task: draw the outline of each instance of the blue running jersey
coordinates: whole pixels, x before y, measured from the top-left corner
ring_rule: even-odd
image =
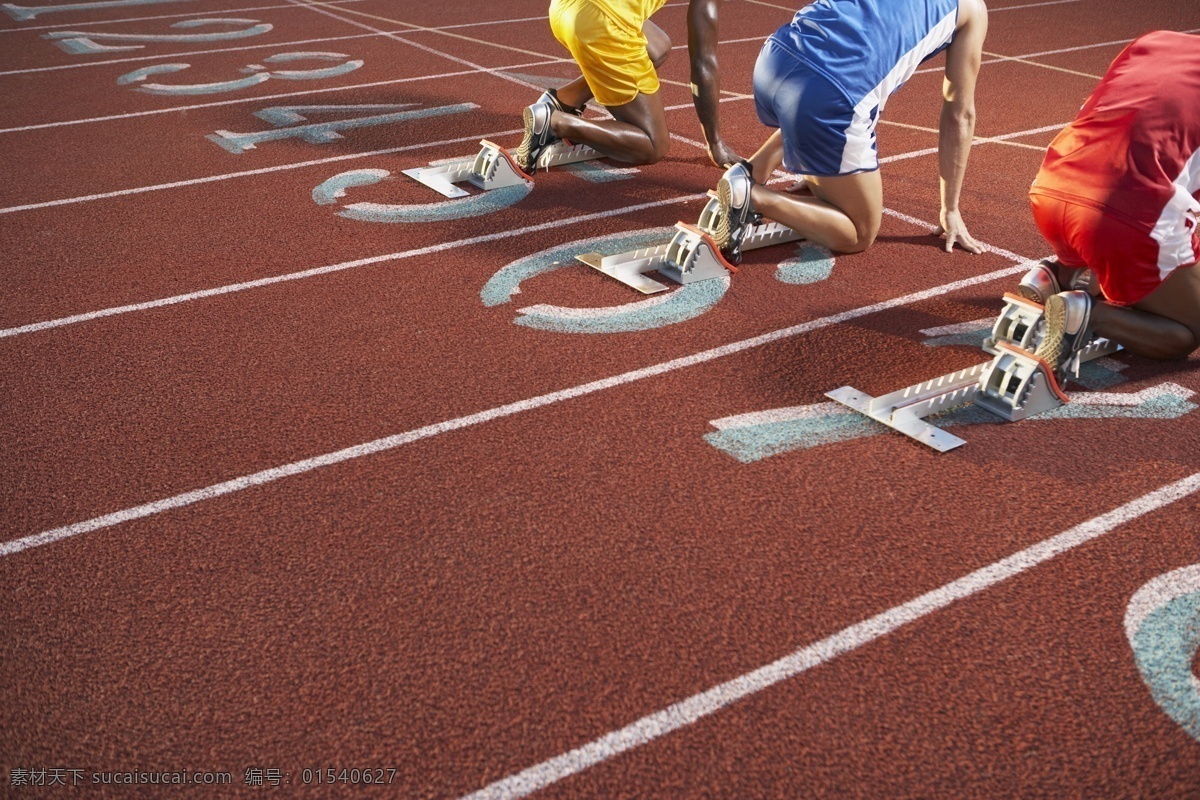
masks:
[[[958,0],[818,0],[799,10],[792,21],[770,36],[755,73],[755,94],[760,118],[767,124],[782,128],[786,142],[791,127],[795,142],[786,161],[806,161],[810,174],[847,174],[878,168],[874,128],[889,96],[914,75],[920,63],[944,50],[951,42],[957,26]],[[831,151],[832,140],[821,145],[819,154],[802,146],[803,128],[835,127],[818,135],[827,140],[832,134],[844,140],[837,154]],[[807,120],[804,106],[814,101],[823,109],[818,118]],[[811,156],[799,159],[799,150],[808,149]],[[835,104],[844,110],[835,114]]]

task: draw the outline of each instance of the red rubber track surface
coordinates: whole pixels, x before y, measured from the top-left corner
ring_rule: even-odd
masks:
[[[537,2],[308,4],[302,0],[188,0],[48,11],[23,22],[0,9],[0,298],[0,586],[0,797],[58,797],[72,789],[15,785],[22,770],[83,770],[79,793],[97,797],[457,797],[488,786],[800,650],[1200,471],[1200,417],[1036,420],[955,428],[969,444],[943,456],[892,433],[803,448],[744,464],[705,441],[713,419],[826,401],[823,393],[846,383],[876,395],[984,360],[975,346],[927,347],[925,330],[995,316],[1023,260],[1046,256],[1024,194],[1056,129],[1068,122],[1124,42],[1150,29],[1200,30],[1200,9],[1185,0],[994,2],[962,209],[985,254],[942,253],[936,224],[940,60],[929,63],[889,104],[879,133],[888,216],[870,252],[836,258],[828,279],[796,287],[774,277],[790,247],[751,251],[721,301],[699,317],[652,331],[568,334],[514,324],[520,309],[541,304],[600,309],[642,298],[579,264],[525,280],[510,303],[485,306],[480,291],[507,264],[575,241],[692,221],[720,175],[701,150],[682,47],[660,73],[674,142],[668,159],[625,180],[590,184],[565,169],[540,174],[527,198],[485,216],[406,225],[357,222],[313,201],[314,187],[345,170],[387,170],[392,177],[338,201],[422,205],[439,199],[399,170],[471,154],[484,136],[511,145],[532,90],[573,76]],[[1200,797],[1200,744],[1157,705],[1138,670],[1123,624],[1129,598],[1154,577],[1200,562],[1200,492],[1131,516],[1106,534],[633,749],[548,782],[543,797]],[[272,106],[380,105],[425,108],[466,103],[474,110],[349,131],[325,145],[287,138],[232,155],[205,136],[271,129],[253,113]],[[730,0],[722,13],[723,122],[732,146],[748,155],[766,135],[747,96],[760,41],[792,15],[786,4]],[[116,79],[146,65],[187,63],[190,69],[147,79],[165,84],[231,81],[274,53],[316,51],[363,60],[359,69],[326,80],[269,80],[241,91],[191,96],[152,96]],[[44,36],[57,31],[178,33],[171,23],[204,17],[271,23],[265,35],[223,42],[149,43],[141,50],[69,55]],[[84,529],[77,524],[414,430],[411,442]],[[1196,360],[1160,365],[1119,354],[1122,394],[1169,384],[1200,392]],[[92,774],[149,771],[230,772],[230,787],[93,786]],[[306,785],[304,769],[384,769],[386,785]],[[672,3],[655,18],[679,46],[686,42],[684,4]],[[711,350],[808,323],[810,328],[722,355]],[[282,786],[247,786],[247,769],[280,770]],[[26,538],[72,525],[52,542]]]

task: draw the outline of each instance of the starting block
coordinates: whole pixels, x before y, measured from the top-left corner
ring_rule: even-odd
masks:
[[[943,453],[965,444],[964,440],[925,421],[925,417],[971,403],[1012,423],[1056,408],[1069,401],[1048,363],[1032,354],[1043,335],[1043,307],[1016,295],[1005,294],[1006,304],[983,348],[995,356],[989,361],[878,397],[872,397],[848,386],[829,392],[826,396]],[[1106,339],[1095,338],[1075,355],[1072,362],[1075,366],[1118,351],[1121,347]]]
[[[720,218],[721,210],[714,192],[709,192],[709,199],[695,226],[677,222],[674,237],[666,244],[609,256],[593,252],[577,256],[577,260],[644,294],[652,294],[667,290],[668,286],[649,277],[645,273],[655,271],[683,286],[736,273],[737,269],[725,259],[712,237]],[[740,248],[744,251],[802,239],[797,232],[776,222],[763,221],[750,226]]]
[[[401,171],[406,175],[450,198],[466,197],[468,192],[454,185],[465,181],[484,191],[516,185],[533,179],[517,163],[510,152],[485,138],[478,153],[475,157]],[[601,154],[587,145],[575,144],[562,140],[546,148],[537,159],[536,167],[540,169],[602,158]]]

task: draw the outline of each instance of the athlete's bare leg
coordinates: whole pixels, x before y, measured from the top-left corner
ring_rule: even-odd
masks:
[[[783,147],[781,133],[777,130],[750,160],[756,184],[751,191],[753,208],[763,216],[791,227],[809,240],[837,252],[854,253],[865,250],[875,241],[882,219],[882,186],[878,171],[833,177],[807,177],[806,182],[813,196],[773,190],[763,185],[783,162]]]
[[[1097,302],[1092,311],[1092,329],[1095,334],[1119,343],[1133,354],[1152,359],[1183,359],[1200,346],[1200,266],[1178,268],[1147,298],[1131,307],[1114,306],[1102,301]]]
[[[555,111],[551,117],[551,128],[556,136],[591,146],[605,155],[619,161],[635,164],[650,164],[660,160],[665,156],[669,147],[669,137],[660,93],[648,94],[640,93],[630,103],[606,108],[613,116],[613,120],[589,120]],[[642,25],[647,41],[647,52],[656,69],[666,62],[671,50],[671,42],[665,33],[649,20]],[[560,101],[569,106],[578,107],[592,98],[591,90],[582,76],[557,90]]]

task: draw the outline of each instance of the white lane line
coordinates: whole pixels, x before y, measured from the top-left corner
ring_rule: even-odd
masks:
[[[252,98],[244,98],[105,116],[31,125],[0,130],[0,134],[92,123],[239,104],[304,95],[343,91],[427,80],[437,80],[484,72],[497,72],[571,62],[571,58],[561,57],[546,60],[506,66],[485,68],[479,67],[468,70],[334,87],[330,87]],[[1017,59],[1025,59],[1127,43],[1133,39],[1023,54],[1003,59],[985,60],[984,64]],[[748,37],[740,39],[726,40],[719,44],[731,44],[750,41],[760,41],[760,37]],[[941,73],[944,68],[937,67],[918,70],[916,74]],[[1200,29],[1192,29],[1183,33],[1199,33]],[[672,49],[685,49],[687,45],[679,45]],[[295,4],[289,4],[286,8],[300,8]],[[383,33],[373,31],[377,36]],[[990,137],[999,139],[1005,137]]]
[[[70,64],[0,71],[0,77],[86,68],[99,66],[148,61],[167,61],[184,57],[253,50],[269,48],[273,49],[284,48],[302,45],[378,37],[380,34],[368,33],[281,42],[166,53],[155,55],[146,55]]]
[[[408,258],[477,243],[516,236],[550,227],[572,224],[701,198],[705,196],[698,194],[673,198],[506,231],[429,247],[361,259],[163,298],[99,310],[0,330],[0,338],[11,337],[122,314],[157,308],[294,280],[298,280],[367,265]],[[375,154],[393,152],[426,146],[416,145],[361,154],[354,154],[307,162],[168,184],[18,207],[12,210],[18,210],[70,203],[229,179],[235,177],[296,168],[338,160],[351,160]],[[933,231],[935,227],[926,222],[886,207],[884,213],[911,224]],[[886,163],[936,153],[937,147],[880,158],[880,163]],[[1015,261],[1024,260],[1009,251],[982,243],[984,249]],[[672,132],[672,138],[702,149],[704,144]],[[1029,135],[1029,130],[1005,135],[993,139]],[[785,175],[771,183],[799,178]],[[1049,126],[1032,131],[1038,132],[1056,127]],[[979,140],[975,144],[985,144],[989,141]],[[473,140],[474,135],[462,139]],[[499,134],[520,132],[515,130]],[[10,209],[0,209],[1,214]]]
[[[1031,59],[1043,56],[1062,54],[1105,47],[1128,44],[1134,40],[1130,38],[1099,43],[1047,50],[1013,56],[982,60],[981,64],[992,64],[1023,59]],[[913,74],[921,74],[940,73],[944,72],[944,67],[934,67],[918,70]],[[1181,31],[1183,33],[1189,34],[1200,33],[1200,28]]]
[[[566,778],[688,726],[732,704],[871,643],[966,598],[976,595],[1144,516],[1200,491],[1200,473],[1196,473],[1135,499],[1101,515],[895,607],[853,625],[771,663],[704,691],[576,748],[465,796],[463,800],[507,800],[527,796]]]
[[[890,216],[917,227],[922,227],[931,233],[936,230],[939,226],[931,224],[926,221],[886,207],[883,210],[884,215]],[[1025,262],[1029,260],[1008,250],[982,242],[977,242],[985,252],[989,252],[1015,262]]]
[[[281,48],[308,44],[378,37],[382,33],[366,33],[352,35],[307,39],[293,41],[166,53],[69,64],[4,71],[0,71],[0,76],[16,75],[93,67],[152,60],[169,60],[188,56],[203,55],[267,48]],[[439,26],[426,29],[430,31],[443,31],[487,25],[511,24],[545,20],[544,16],[498,20],[487,23],[467,23]],[[297,9],[293,3],[269,8]],[[68,26],[58,25],[49,27],[61,30]],[[79,29],[82,25],[70,25],[71,30]],[[343,2],[362,2],[362,0],[343,0]],[[330,0],[329,4],[334,4],[339,0]],[[397,34],[407,31],[390,31]]]
[[[1072,3],[1078,2],[1081,0],[1043,0],[1042,2],[1038,2],[1002,7],[988,7],[988,13],[992,14],[1000,12],[1039,7]]]
[[[328,453],[275,467],[109,514],[13,540],[0,544],[0,557],[197,503],[314,470],[386,451],[424,439],[694,366],[868,315],[933,298],[968,287],[990,282],[1027,270],[1036,261],[1030,260],[1020,264],[806,322],[654,365],[419,428]],[[541,227],[557,226],[562,223],[554,222]],[[436,251],[437,247],[430,247],[425,252]]]
[[[414,82],[439,80],[501,70],[513,70],[561,63],[570,59],[559,58],[497,67],[481,67],[457,71],[356,84],[307,90],[255,97],[242,98],[111,115],[1,129],[0,134],[13,133],[149,116],[182,112],[208,108],[255,103],[284,98],[334,92],[342,93],[354,90]]]
[[[294,8],[287,3],[277,5],[255,6],[236,9],[207,11],[197,10],[191,12],[94,21],[74,21],[67,23],[47,24],[27,27],[0,29],[0,34],[11,33],[23,33],[44,30],[62,29],[68,23],[72,28],[89,27],[147,21],[172,19],[235,15],[253,11],[287,9]],[[330,4],[343,5],[361,2],[363,0],[329,0]]]
[[[198,178],[89,195],[1,208],[0,215],[5,214],[139,194],[144,193],[225,181],[238,178],[299,169],[315,166],[388,154],[438,147],[451,144],[495,138],[524,132],[522,128],[495,131],[442,140],[330,157]]]
[[[105,317],[145,310],[311,277],[382,262],[403,259],[481,242],[521,235],[550,227],[572,224],[630,212],[698,199],[706,196],[698,194],[667,199],[600,213],[580,216],[435,246],[367,258],[234,284],[138,303],[109,308],[0,330],[0,339],[79,323]],[[936,153],[937,147],[881,158],[880,163],[886,163]],[[883,212],[909,223],[932,231],[934,227],[921,220],[885,207]],[[671,137],[699,149],[706,147],[700,142],[673,132]],[[1023,260],[1008,251],[985,245],[985,249],[1015,261]],[[101,198],[109,195],[99,195],[67,201],[48,201],[55,205]],[[269,170],[291,168],[298,165],[286,165],[282,167],[249,171],[245,174],[256,174]],[[195,182],[212,182],[226,179],[230,176],[216,176],[210,180],[194,178]],[[367,154],[351,154],[338,159],[355,159]],[[1008,137],[1026,135],[1030,132],[1017,132],[1004,135]],[[771,183],[800,177],[785,175]],[[140,190],[126,190],[121,194],[131,194]],[[150,191],[161,187],[148,187],[143,191]]]
[[[206,298],[239,292],[270,285],[324,275],[370,265],[407,259],[478,244],[510,238],[549,229],[623,215],[641,210],[706,198],[707,194],[695,194],[561,219],[424,247],[358,259],[320,267],[202,290],[143,302],[104,309],[0,330],[0,339],[123,314],[163,307]]]
[[[535,91],[542,91],[545,87],[540,87],[516,77],[488,69],[476,63],[444,52],[435,48],[407,39],[395,34],[387,33],[366,23],[351,19],[322,7],[322,4],[311,0],[288,0],[297,6],[306,8],[323,15],[353,26],[380,34],[384,37],[460,64],[479,71],[485,71],[489,74]],[[516,50],[534,56],[549,58],[543,54],[506,47],[503,49]],[[415,29],[409,33],[419,33],[422,29],[418,26],[411,26]],[[409,25],[401,21],[388,20],[392,24]]]
[[[394,148],[390,148],[305,161],[257,169],[240,171],[127,189],[0,208],[0,215],[93,201],[234,179],[244,177],[303,168],[316,165],[357,159],[472,140],[478,138],[489,138],[521,133],[520,128],[452,139]],[[1005,139],[1031,135],[1064,127],[1064,125],[1049,126],[992,137],[977,137],[972,146],[990,143],[1001,143]],[[935,147],[880,158],[881,164],[938,153]],[[693,108],[690,102],[664,107],[665,112]],[[734,102],[748,98],[740,96],[721,98],[720,103]],[[702,147],[697,141],[676,137],[696,147]],[[897,123],[902,127],[916,127]]]
[[[1102,76],[1044,63],[1018,56],[1006,56],[1001,54],[984,51],[987,56],[995,58],[1001,61],[1011,61],[1036,67],[1065,73],[1094,80],[1100,80]]]

